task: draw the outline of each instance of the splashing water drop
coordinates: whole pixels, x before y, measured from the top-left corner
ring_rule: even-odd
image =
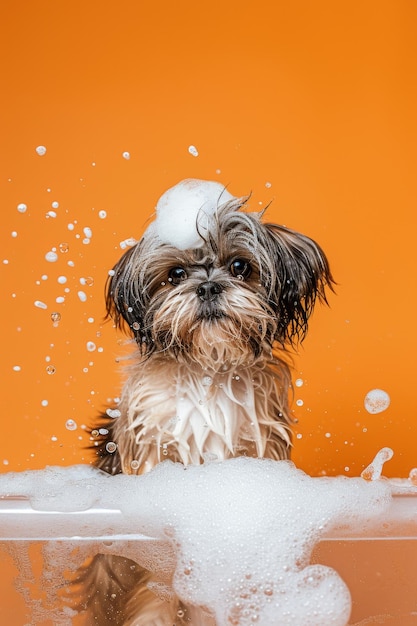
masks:
[[[46,303],[42,302],[43,301],[36,300],[34,303],[35,307],[42,309],[46,309],[48,308]]]
[[[46,253],[45,257],[46,261],[51,262],[56,262],[58,258],[58,257],[57,253],[53,251],[50,251]]]
[[[85,292],[80,290],[77,295],[78,295],[79,300],[82,302],[86,302],[87,300],[87,296]]]
[[[388,447],[384,447],[378,452],[372,462],[362,471],[361,476],[364,480],[371,481],[378,480],[381,476],[383,468],[384,463],[392,458],[394,453],[392,449]]]
[[[88,277],[84,277],[80,278],[80,281],[79,281],[81,285],[93,286],[94,284],[94,278],[90,276],[86,276]]]
[[[118,409],[110,409],[110,408],[106,410],[106,414],[113,419],[117,418],[121,416],[121,411]]]

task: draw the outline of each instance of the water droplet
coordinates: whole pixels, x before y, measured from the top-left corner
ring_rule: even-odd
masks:
[[[51,204],[52,208],[56,209],[59,208],[59,202],[55,201],[54,200]]]
[[[58,258],[58,257],[57,253],[53,251],[50,251],[46,253],[45,257],[46,261],[51,262],[56,262]]]
[[[92,235],[92,229],[89,227],[84,227],[83,231],[86,238],[91,239]]]
[[[58,312],[54,312],[52,313],[51,314],[51,319],[55,325],[56,324],[61,320],[61,314]]]
[[[44,156],[46,154],[47,150],[45,146],[41,145],[40,145],[35,148],[36,153],[40,156]]]
[[[19,203],[17,206],[17,208],[18,212],[23,213],[25,213],[27,210],[27,205],[24,203]]]
[[[212,385],[213,381],[212,377],[211,377],[207,375],[203,377],[202,382],[203,386],[207,386],[207,387]]]
[[[86,302],[87,300],[87,296],[84,291],[79,290],[77,295],[78,295],[79,300],[82,302]]]
[[[267,181],[265,184],[266,189],[267,188],[271,188],[272,185],[271,182]]]
[[[107,212],[104,210],[100,210],[98,214],[100,219],[105,219],[107,216]]]
[[[120,417],[121,415],[121,411],[118,409],[112,409],[110,408],[106,410],[106,414],[110,417],[114,419]]]
[[[117,447],[117,445],[115,442],[111,441],[106,444],[106,450],[111,454],[112,454],[116,451]]]
[[[88,276],[86,277],[80,278],[80,284],[90,286],[94,285],[94,278],[90,276]]]
[[[72,431],[76,430],[77,428],[77,424],[74,420],[70,419],[68,419],[65,424],[66,429]]]
[[[67,281],[67,277],[62,275],[58,277],[57,280],[59,284],[65,284]]]
[[[132,469],[135,470],[137,470],[139,467],[139,462],[136,460],[132,460],[130,464]]]
[[[190,145],[188,149],[188,151],[192,156],[197,157],[199,154],[197,149],[194,145]]]
[[[69,247],[68,243],[64,242],[63,242],[59,244],[59,249],[61,253],[67,253],[69,251]]]
[[[300,387],[303,386],[304,383],[303,379],[299,378],[295,380],[295,385],[296,387]]]
[[[91,432],[91,436],[95,438],[99,436],[99,431],[97,429],[93,429]]]
[[[55,218],[57,217],[57,213],[56,212],[51,210],[46,213],[46,218]]]
[[[129,152],[127,151],[126,151],[122,153],[122,157],[126,160],[129,160],[131,156]]]
[[[55,366],[51,365],[48,365],[46,368],[46,373],[47,371],[48,375],[53,375],[56,371],[56,370]]]
[[[20,372],[21,370],[21,366],[16,365],[14,366],[13,367],[13,371]]]
[[[177,616],[181,618],[184,617],[185,614],[183,610],[181,609],[180,608],[177,612]]]
[[[86,347],[89,352],[92,352],[96,350],[96,344],[94,342],[90,341],[89,340],[86,344]]]
[[[140,328],[140,324],[138,322],[134,322],[132,325],[133,330],[139,330]]]
[[[42,302],[43,301],[36,300],[34,303],[35,307],[42,309],[46,309],[48,308],[46,303]]]
[[[298,399],[296,402],[297,407],[298,406],[302,406],[304,405],[304,401],[302,399]]]

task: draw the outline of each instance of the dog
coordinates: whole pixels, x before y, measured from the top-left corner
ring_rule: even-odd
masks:
[[[107,410],[91,433],[97,466],[108,473],[144,474],[166,459],[186,465],[243,455],[281,460],[290,456],[292,417],[289,400],[291,384],[289,349],[305,338],[310,316],[317,301],[327,302],[327,289],[334,290],[334,282],[326,255],[315,241],[287,227],[263,221],[265,211],[251,212],[248,207],[249,197],[234,197],[218,182],[187,179],[164,193],[157,205],[156,217],[139,242],[125,252],[110,274],[106,289],[107,314],[118,328],[124,329],[134,338],[137,348],[128,369],[119,404]],[[168,626],[193,622],[193,607],[184,607],[178,599],[158,597],[152,590],[152,574],[128,559],[98,554],[79,575],[77,581],[84,591],[83,608],[87,609],[89,624],[117,624],[127,626]],[[208,615],[204,624],[215,624]]]

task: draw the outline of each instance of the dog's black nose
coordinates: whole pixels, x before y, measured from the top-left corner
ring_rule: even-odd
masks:
[[[222,286],[218,283],[212,281],[208,281],[202,283],[197,287],[196,292],[199,298],[203,301],[211,301],[215,300],[222,290]]]

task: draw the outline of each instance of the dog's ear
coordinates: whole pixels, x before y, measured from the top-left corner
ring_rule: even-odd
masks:
[[[138,343],[142,342],[144,337],[143,320],[145,308],[144,297],[144,290],[141,286],[140,271],[140,253],[141,241],[124,253],[124,254],[111,271],[110,271],[105,290],[107,317],[113,319],[117,327],[132,333]]]
[[[269,290],[270,304],[274,310],[277,317],[277,328],[276,339],[280,342],[293,344],[303,340],[308,328],[308,321],[317,299],[327,304],[326,289],[334,290],[334,282],[327,258],[320,246],[313,240],[297,232],[280,225],[270,224],[265,224],[270,247],[269,253],[274,265],[275,274],[270,278]]]

